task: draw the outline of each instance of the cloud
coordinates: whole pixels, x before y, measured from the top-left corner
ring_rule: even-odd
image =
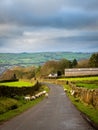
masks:
[[[54,51],[52,50],[59,51],[66,50],[70,51],[71,50],[77,51],[78,49],[76,48],[83,48],[82,51],[87,51],[87,48],[89,48],[89,51],[98,50],[98,31],[97,33],[98,27],[98,1],[96,0],[88,0],[84,1],[78,0],[72,1],[74,0],[34,0],[1,0],[0,3],[0,52],[21,52],[28,51],[26,52],[45,51]]]
[[[98,25],[98,10],[94,13],[95,12],[91,12],[92,10],[91,8],[90,12],[88,11],[83,9],[85,4],[86,4],[87,7],[88,3],[87,2],[79,3],[80,0],[74,2],[70,0],[69,1],[69,2],[66,0],[64,3],[64,0],[58,0],[56,3],[56,0],[52,0],[48,1],[43,0],[37,1],[39,0],[34,1],[28,0],[29,1],[23,0],[7,0],[7,2],[3,1],[1,2],[0,13],[0,23],[6,23],[15,24],[23,26],[43,26],[48,27],[65,28],[69,29],[78,28],[83,28],[87,27],[91,28],[93,26],[97,27]],[[94,6],[95,7],[98,2],[90,0],[89,3],[90,7]],[[75,6],[78,6],[78,8],[75,8]],[[79,7],[79,6],[81,6],[80,10]],[[71,7],[72,5],[72,9]]]
[[[50,28],[45,28],[43,29],[36,29],[32,31],[26,30],[25,30],[21,36],[12,38],[4,39],[3,38],[3,42],[0,38],[0,42],[2,45],[2,46],[0,45],[0,52],[6,51],[9,52],[38,52],[43,51],[41,52],[50,51],[78,51],[83,52],[81,51],[87,52],[92,51],[97,51],[98,49],[98,40],[97,36],[98,32],[85,32],[87,33],[76,31],[66,30]]]
[[[57,41],[66,42],[80,42],[78,41],[85,42],[93,42],[91,41],[96,42],[98,42],[98,35],[96,36],[75,36],[63,37],[59,37],[56,39]]]

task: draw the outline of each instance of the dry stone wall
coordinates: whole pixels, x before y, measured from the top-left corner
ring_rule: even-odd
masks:
[[[71,91],[75,92],[73,94],[73,95],[75,98],[79,98],[79,100],[85,103],[93,106],[98,109],[98,89],[90,89],[79,87],[78,87],[72,83],[70,82],[68,83],[71,89]]]

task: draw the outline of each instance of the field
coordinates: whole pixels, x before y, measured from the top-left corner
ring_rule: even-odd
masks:
[[[90,89],[97,89],[98,87],[98,80],[93,80],[95,81],[80,81],[79,83],[79,81],[75,83],[77,87],[84,87]]]
[[[65,59],[63,58],[70,60],[77,59],[77,61],[90,58],[90,55],[91,57],[92,53],[81,53],[65,52],[43,52],[41,53],[0,53],[0,74],[5,71],[5,70],[14,66],[26,66],[24,67],[31,66],[39,66],[50,60],[56,60]]]
[[[10,82],[0,83],[0,86],[4,86],[17,87],[30,87],[34,85],[35,83],[34,81],[33,83],[21,81],[17,81],[15,82]]]
[[[98,76],[94,76],[96,77],[84,77],[70,78],[63,78],[58,80],[69,81],[70,81],[76,84],[77,87],[84,87],[90,89],[97,89],[98,87]]]
[[[98,80],[98,76],[94,76],[90,77],[80,77],[68,78],[61,78],[58,80],[62,80],[65,81],[63,80],[68,81],[91,81]]]
[[[42,65],[40,64],[44,63],[49,60],[54,60],[52,59],[57,60],[59,60],[65,58],[69,60],[78,59],[76,60],[87,59],[91,56],[91,53],[81,53],[65,52],[42,52],[40,53],[0,53],[0,64],[3,65],[1,64],[5,65],[3,64],[8,65],[6,64],[13,65],[17,65],[15,64],[20,65],[26,65],[24,66],[29,65],[33,65],[31,64],[36,65]]]

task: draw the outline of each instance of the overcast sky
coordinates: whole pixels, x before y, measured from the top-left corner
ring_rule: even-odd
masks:
[[[13,53],[13,52],[17,53],[24,52],[38,52],[57,51],[62,51],[83,52],[98,52],[98,0],[44,0],[0,0],[0,52],[8,52]]]

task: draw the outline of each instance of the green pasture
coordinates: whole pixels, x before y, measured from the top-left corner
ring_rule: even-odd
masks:
[[[84,87],[90,89],[94,89],[98,88],[98,80],[93,80],[95,81],[84,81],[80,82],[82,81],[79,82],[79,81],[75,83],[77,87]]]
[[[17,87],[30,87],[34,85],[35,83],[36,82],[32,82],[32,83],[28,81],[29,82],[23,81],[17,81],[15,82],[10,82],[0,83],[0,86],[4,86]]]
[[[65,81],[69,81],[75,83],[77,87],[84,87],[90,89],[97,89],[98,87],[98,76],[94,76],[96,77],[81,77],[67,78],[63,78],[58,80]]]
[[[61,78],[57,80],[66,81],[91,81],[98,80],[98,76],[93,76],[91,77],[77,77],[69,78],[71,77],[67,78],[69,77],[65,78]]]

